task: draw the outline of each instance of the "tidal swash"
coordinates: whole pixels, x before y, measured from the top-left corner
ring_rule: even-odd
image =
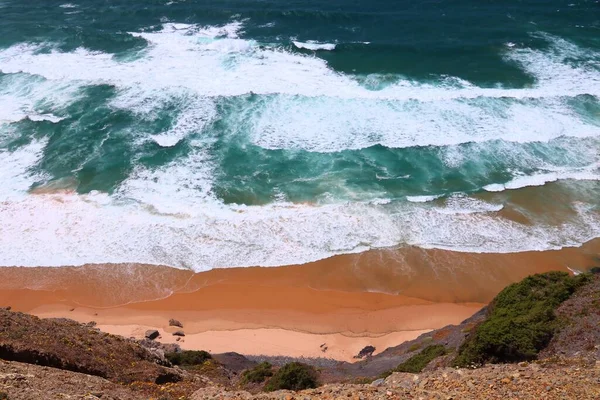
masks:
[[[596,0],[423,1],[361,0],[303,1],[195,0],[102,1],[0,0],[0,265],[46,266],[135,262],[204,270],[216,267],[296,264],[375,248],[413,246],[475,252],[515,252],[577,246],[600,235],[600,3]]]

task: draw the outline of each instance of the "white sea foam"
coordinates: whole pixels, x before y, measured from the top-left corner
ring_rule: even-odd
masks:
[[[561,39],[547,35],[543,36],[552,44],[550,52],[515,47],[507,49],[506,60],[517,63],[539,80],[535,87],[523,89],[480,88],[465,81],[450,77],[438,84],[418,83],[402,79],[379,90],[369,90],[351,77],[332,71],[323,60],[312,56],[289,53],[281,48],[260,46],[252,40],[241,38],[243,26],[239,21],[227,25],[203,27],[185,24],[166,23],[160,31],[131,33],[148,41],[149,45],[142,57],[125,62],[116,60],[109,54],[79,49],[69,53],[58,52],[38,53],[38,46],[22,44],[0,51],[0,69],[6,73],[27,72],[66,84],[113,84],[121,90],[114,104],[127,102],[132,96],[147,99],[176,96],[184,89],[192,106],[195,96],[206,100],[252,93],[265,95],[262,107],[248,109],[239,123],[247,124],[254,144],[270,149],[293,148],[324,152],[363,148],[379,144],[389,147],[441,146],[498,139],[519,142],[546,141],[562,136],[600,136],[600,126],[582,118],[574,110],[569,97],[581,94],[600,96],[600,71],[585,63],[576,67],[564,61],[571,57],[584,57],[585,51]],[[155,137],[159,144],[169,147],[188,134],[174,126],[171,130]],[[192,126],[189,115],[182,117],[186,132],[200,131],[210,117],[198,119],[198,126]],[[152,111],[153,100],[141,105]]]
[[[573,219],[572,224],[557,226],[524,226],[501,218],[479,203],[475,211],[462,209],[440,213],[440,208],[429,209],[413,203],[377,205],[361,203],[337,204],[318,206],[279,204],[255,207],[239,206],[226,207],[219,203],[207,201],[196,203],[188,201],[189,213],[166,214],[144,205],[97,194],[93,195],[32,195],[18,201],[0,203],[2,219],[0,242],[0,265],[63,265],[102,262],[140,262],[203,270],[216,267],[264,265],[272,266],[311,261],[337,254],[356,252],[403,243],[425,247],[448,248],[461,251],[500,252],[549,249],[565,245],[576,245],[600,234],[598,216],[588,213]],[[171,202],[182,193],[169,191],[169,197],[156,196],[149,200],[160,202],[159,207],[169,209]],[[183,187],[174,180],[177,189]]]
[[[78,99],[78,93],[79,85],[69,82],[53,82],[35,78],[24,74],[14,74],[2,78],[2,85],[0,85],[0,124],[15,122],[28,118],[33,121],[49,121],[55,123],[60,121],[64,118],[54,113],[60,114],[62,109]]]
[[[589,63],[573,64],[566,59],[591,57],[559,37],[544,36],[552,45],[550,53],[514,46],[506,49],[506,59],[518,64],[538,80],[533,87],[524,89],[482,88],[452,77],[433,85],[401,79],[378,90],[369,90],[352,77],[332,71],[324,60],[243,39],[242,23],[236,22],[222,26],[208,27],[168,23],[160,31],[131,33],[150,44],[138,58],[124,62],[104,53],[80,49],[70,52],[39,52],[40,46],[21,44],[0,51],[0,70],[5,74],[44,76],[31,90],[20,92],[17,85],[0,93],[0,118],[9,121],[53,115],[60,119],[62,108],[77,96],[77,89],[85,85],[108,84],[115,86],[118,94],[109,105],[135,112],[139,118],[151,119],[170,102],[177,101],[178,115],[166,131],[146,137],[168,147],[202,130],[215,119],[217,107],[224,97],[240,96],[240,110],[226,122],[231,133],[246,127],[252,143],[271,149],[303,149],[322,152],[361,148],[381,144],[391,147],[437,146],[448,168],[458,167],[469,156],[457,144],[495,141],[544,142],[561,137],[599,137],[600,126],[577,115],[568,100],[582,93],[600,97],[600,71]],[[228,206],[219,201],[213,192],[215,164],[207,148],[213,138],[190,139],[191,153],[162,168],[137,167],[112,195],[96,193],[88,195],[26,195],[26,191],[38,178],[31,172],[42,156],[43,142],[34,142],[13,152],[0,151],[0,180],[9,183],[0,187],[0,265],[61,265],[94,262],[141,262],[203,269],[215,267],[258,265],[268,266],[311,261],[337,254],[404,244],[468,251],[505,252],[546,249],[579,244],[600,235],[599,215],[584,208],[567,224],[552,226],[543,223],[526,226],[499,217],[497,213],[504,205],[453,195],[442,203],[420,204],[418,195],[405,202],[370,201],[298,206],[281,201],[267,206]],[[514,157],[549,172],[540,180],[548,180],[597,176],[597,170],[562,173],[540,163],[531,152],[522,149],[509,156],[500,147],[498,157]],[[575,150],[566,148],[566,158],[597,160],[597,148]],[[537,178],[516,177],[513,181],[485,188],[499,190],[532,184]],[[243,103],[250,96],[255,105]],[[48,91],[59,94],[51,98]]]
[[[108,83],[128,87],[134,84],[150,89],[184,87],[206,96],[231,96],[249,93],[302,95],[311,97],[318,96],[353,99],[378,99],[427,102],[434,101],[472,99],[482,97],[523,99],[566,96],[586,93],[596,95],[600,92],[600,72],[592,68],[575,68],[563,62],[570,55],[567,42],[551,36],[547,36],[557,50],[551,53],[528,49],[509,49],[506,58],[518,63],[541,80],[537,86],[527,89],[480,88],[450,77],[447,84],[426,84],[404,80],[377,91],[368,90],[350,77],[332,71],[323,60],[312,56],[289,53],[281,48],[259,46],[252,40],[240,38],[243,26],[239,21],[222,26],[202,27],[184,24],[165,23],[161,32],[135,32],[131,35],[143,38],[150,43],[145,56],[129,62],[119,62],[107,54],[80,49],[67,53],[56,51],[49,53],[37,53],[37,46],[20,44],[0,52],[0,68],[5,72],[24,71],[44,76],[50,79],[83,80],[98,83]],[[548,72],[560,69],[560,73]]]
[[[579,180],[600,181],[600,171],[598,165],[594,165],[588,168],[566,169],[561,171],[533,174],[535,175],[521,176],[517,176],[511,180],[503,184],[499,183],[484,186],[483,189],[492,192],[497,192],[505,190],[510,190],[533,186],[544,186],[546,183],[569,179],[572,180]]]
[[[443,196],[441,195],[423,195],[421,196],[406,196],[406,198],[409,202],[418,203],[423,203],[433,201]]]
[[[295,41],[291,42],[298,48],[301,49],[314,50],[312,51],[322,50],[331,51],[335,49],[336,48],[336,44],[326,43],[319,43],[314,41],[302,42]]]
[[[456,194],[449,197],[446,201],[444,205],[434,209],[439,213],[453,215],[462,214],[487,213],[500,211],[505,207],[501,204],[496,204],[490,203],[462,194]]]
[[[43,149],[46,143],[45,141],[34,141],[11,152],[5,149],[0,149],[0,182],[2,182],[2,187],[0,191],[0,202],[7,201],[17,201],[27,197],[26,192],[34,182],[44,177],[32,171],[32,167],[38,163],[43,154]],[[5,222],[7,216],[1,216],[0,221]],[[0,234],[3,230],[0,226]]]

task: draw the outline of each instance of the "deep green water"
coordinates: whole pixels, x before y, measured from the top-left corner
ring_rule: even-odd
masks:
[[[596,1],[313,1],[33,1],[0,0],[0,265],[61,265],[91,262],[147,262],[202,269],[219,266],[282,265],[379,247],[412,245],[470,251],[523,251],[575,246],[600,235],[600,3]],[[529,205],[513,201],[520,191],[539,188]]]

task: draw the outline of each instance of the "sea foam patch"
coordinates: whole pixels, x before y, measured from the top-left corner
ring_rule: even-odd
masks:
[[[487,252],[504,252],[554,249],[564,246],[577,245],[600,234],[598,216],[585,212],[558,226],[540,224],[526,226],[498,217],[492,208],[481,203],[473,205],[474,209],[466,210],[467,203],[460,204],[457,210],[440,213],[439,209],[409,203],[380,205],[356,203],[321,206],[296,205],[283,203],[257,207],[251,206],[225,207],[217,203],[206,202],[195,205],[194,215],[156,213],[141,204],[125,204],[100,194],[80,195],[49,194],[28,196],[20,201],[5,201],[0,204],[3,221],[0,239],[0,265],[39,265],[54,266],[104,262],[135,262],[167,265],[199,271],[217,267],[262,265],[274,266],[307,262],[338,254],[364,251],[370,248],[387,247],[403,243],[429,248],[443,248],[464,251]],[[155,201],[170,202],[169,198],[155,197]]]
[[[301,42],[297,41],[293,41],[294,46],[300,49],[304,49],[316,51],[321,50],[331,51],[335,49],[336,48],[336,44],[328,43],[319,43],[315,41]]]

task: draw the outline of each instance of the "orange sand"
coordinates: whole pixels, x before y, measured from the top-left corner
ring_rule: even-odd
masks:
[[[242,353],[300,356],[325,356],[347,361],[366,344],[373,344],[380,350],[417,336],[426,331],[462,321],[492,299],[503,287],[533,273],[551,270],[588,269],[600,250],[600,240],[594,240],[581,247],[556,251],[503,254],[480,254],[411,248],[371,251],[360,254],[339,256],[303,265],[275,268],[228,268],[199,273],[158,266],[133,264],[51,268],[0,268],[0,304],[44,317],[53,316],[69,317],[84,322],[95,320],[105,331],[139,337],[149,327],[163,331],[163,341],[173,341],[167,321],[173,317],[183,322],[186,334],[182,347],[207,349],[214,352],[235,351]],[[319,347],[323,342],[328,344],[328,353],[322,353]]]

